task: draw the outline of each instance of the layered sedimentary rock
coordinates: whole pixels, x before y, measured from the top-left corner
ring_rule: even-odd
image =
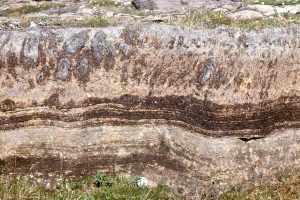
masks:
[[[298,171],[300,167],[300,126],[299,85],[300,40],[297,35],[300,30],[300,26],[267,29],[259,31],[241,30],[230,28],[219,28],[212,30],[196,30],[163,25],[142,25],[128,24],[123,26],[97,29],[83,28],[61,28],[27,29],[15,31],[0,31],[0,146],[1,150],[0,159],[1,173],[30,174],[41,177],[78,176],[91,174],[98,170],[110,173],[124,173],[145,175],[152,183],[163,183],[178,191],[195,195],[208,190],[214,193],[221,193],[240,186],[246,188],[252,184],[260,184],[272,180],[286,171]]]

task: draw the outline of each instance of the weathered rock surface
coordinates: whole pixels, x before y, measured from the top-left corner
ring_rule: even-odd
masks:
[[[16,31],[0,31],[0,150],[0,164],[1,174],[16,173],[55,178],[63,175],[74,176],[85,175],[99,170],[120,173],[142,174],[155,183],[163,183],[178,191],[196,195],[203,190],[210,190],[216,194],[241,186],[245,187],[271,181],[286,170],[300,171],[300,115],[299,108],[300,84],[299,80],[300,42],[298,35],[300,26],[294,26],[256,31],[221,28],[210,30],[196,30],[170,26],[130,24],[123,26],[98,29],[80,28],[52,29],[27,29]]]

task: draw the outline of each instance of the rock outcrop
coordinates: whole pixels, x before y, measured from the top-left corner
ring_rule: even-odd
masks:
[[[300,171],[300,115],[299,108],[300,84],[299,80],[300,42],[298,35],[300,26],[294,26],[253,31],[228,28],[219,28],[212,30],[196,30],[163,25],[142,25],[128,24],[123,26],[97,29],[87,28],[64,28],[24,29],[16,31],[0,31],[0,150],[0,168],[2,174],[14,173],[56,178],[63,175],[78,176],[93,173],[98,170],[114,173],[142,174],[154,183],[163,183],[178,191],[195,195],[208,190],[216,195],[242,185],[246,188],[272,180],[287,170]]]

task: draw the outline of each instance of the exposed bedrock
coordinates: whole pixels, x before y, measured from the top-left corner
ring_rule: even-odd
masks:
[[[256,31],[221,28],[210,30],[196,30],[163,25],[142,25],[128,24],[123,26],[98,29],[80,28],[62,28],[29,29],[14,31],[0,31],[0,169],[3,174],[13,173],[30,174],[43,177],[76,176],[91,174],[98,170],[117,173],[143,174],[154,183],[163,183],[178,191],[193,194],[209,189],[216,194],[241,186],[245,188],[271,181],[287,171],[300,171],[300,107],[299,103],[300,49],[299,26],[294,26]]]

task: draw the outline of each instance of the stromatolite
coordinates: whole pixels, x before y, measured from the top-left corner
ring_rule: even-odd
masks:
[[[221,28],[210,30],[196,30],[163,25],[128,25],[98,29],[82,28],[60,28],[29,29],[14,31],[0,31],[0,82],[1,86],[0,101],[0,159],[1,173],[7,174],[12,172],[55,177],[61,175],[76,176],[90,174],[98,170],[120,173],[142,174],[154,182],[166,184],[179,191],[194,194],[210,189],[213,193],[221,193],[235,187],[261,183],[273,180],[285,170],[300,170],[300,128],[299,84],[300,40],[298,36],[300,26],[294,26],[256,31]]]

